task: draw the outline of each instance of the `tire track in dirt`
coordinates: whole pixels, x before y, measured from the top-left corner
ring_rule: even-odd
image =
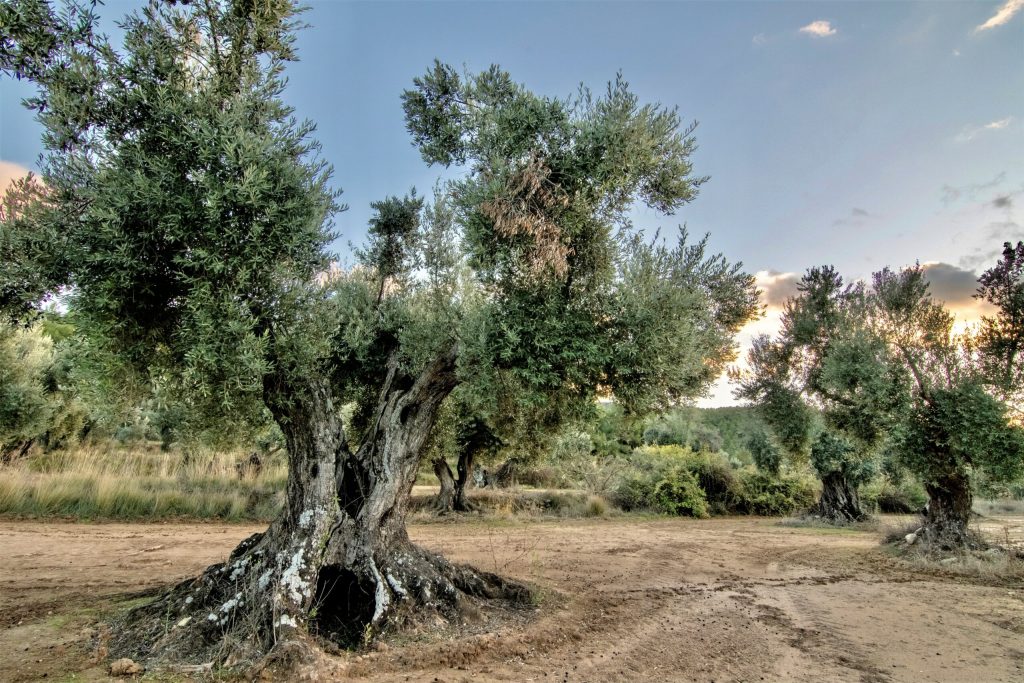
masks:
[[[387,682],[548,681],[606,683],[625,681],[762,681],[896,683],[915,681],[1024,681],[1024,589],[913,571],[882,553],[875,533],[837,533],[781,527],[771,520],[748,519],[682,520],[603,520],[482,522],[464,518],[461,522],[413,525],[413,539],[454,559],[533,583],[538,589],[538,608],[510,614],[484,611],[456,629],[400,634],[378,652],[345,654],[325,662],[324,679]],[[74,672],[79,680],[103,680],[102,669],[88,664],[88,630],[96,618],[79,612],[174,582],[221,558],[254,528],[220,525],[88,525],[0,523],[0,541],[8,552],[0,560],[0,615],[17,614],[19,622],[0,620],[0,680],[34,680]]]

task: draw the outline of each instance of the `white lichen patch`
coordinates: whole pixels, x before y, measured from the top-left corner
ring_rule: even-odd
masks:
[[[408,594],[400,580],[395,577],[390,572],[387,576],[388,582],[392,588],[398,595],[404,599]]]
[[[232,572],[228,580],[235,581],[243,575],[249,563],[250,559],[247,555],[236,562],[232,566]]]
[[[262,574],[261,574],[257,581],[257,588],[261,591],[266,589],[269,584],[272,573],[272,569],[269,569]]]
[[[184,601],[184,604],[187,605],[191,604],[194,600],[192,596],[187,596]]]
[[[277,621],[277,626],[289,626],[294,628],[298,628],[298,623],[294,618],[287,614],[281,614]]]
[[[313,518],[314,514],[314,510],[306,510],[301,513],[299,517],[298,522],[300,528],[304,529],[308,528]]]
[[[210,613],[207,618],[209,621],[213,622],[217,621],[218,617],[215,613]]]
[[[289,598],[296,604],[301,604],[304,597],[308,596],[310,592],[310,587],[300,574],[305,564],[301,547],[293,556],[289,565],[282,574],[281,579],[281,583]]]
[[[234,609],[241,604],[241,600],[242,596],[241,592],[237,592],[234,597],[226,602],[220,607],[220,611],[224,613],[228,613]]]

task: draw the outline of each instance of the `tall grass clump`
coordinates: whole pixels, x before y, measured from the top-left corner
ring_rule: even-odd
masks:
[[[259,473],[238,465],[246,460],[242,453],[170,452],[144,446],[94,445],[72,450],[42,453],[0,470],[0,515],[17,517],[131,520],[184,519],[217,519],[229,521],[266,521],[274,516],[282,503],[287,473],[283,457],[265,462]]]

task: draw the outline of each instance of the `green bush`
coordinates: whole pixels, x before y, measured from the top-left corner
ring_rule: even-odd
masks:
[[[784,516],[812,506],[815,500],[815,492],[813,484],[810,480],[800,477],[783,475],[778,477],[756,470],[748,470],[741,473],[740,480],[743,491],[743,499],[735,511],[740,513],[767,516]]]
[[[741,506],[744,495],[743,488],[732,466],[724,454],[705,452],[689,453],[682,457],[682,465],[696,480],[703,491],[712,514],[727,514],[738,512],[737,508]]]
[[[613,503],[624,511],[634,511],[654,508],[652,496],[656,480],[644,475],[634,474],[625,478],[616,490],[613,496]]]
[[[675,468],[666,474],[666,476],[655,484],[651,497],[655,507],[666,514],[691,516],[701,518],[708,517],[707,500],[705,493],[692,473],[683,468]]]
[[[873,508],[879,513],[902,514],[913,514],[921,510],[927,502],[928,497],[922,485],[912,477],[906,477],[896,483],[885,477],[874,480],[861,487],[860,494],[863,505],[869,509]]]

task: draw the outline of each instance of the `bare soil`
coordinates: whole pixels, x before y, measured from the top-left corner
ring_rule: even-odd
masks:
[[[861,681],[867,683],[907,681],[991,682],[1024,680],[1024,586],[1011,578],[965,576],[913,567],[879,546],[879,532],[789,527],[767,519],[727,518],[702,521],[628,518],[583,520],[478,521],[466,518],[411,527],[414,540],[457,560],[526,581],[538,588],[538,603],[532,619],[453,632],[406,634],[370,653],[347,653],[335,659],[328,680],[453,683],[484,681],[614,682],[629,681]],[[97,524],[2,522],[0,532],[0,681],[106,680],[106,661],[97,661],[95,646],[102,619],[155,591],[224,558],[232,547],[259,527],[209,524]],[[1024,519],[990,521],[998,533],[1014,538],[1024,532]],[[189,680],[185,673],[147,673],[151,680]]]

